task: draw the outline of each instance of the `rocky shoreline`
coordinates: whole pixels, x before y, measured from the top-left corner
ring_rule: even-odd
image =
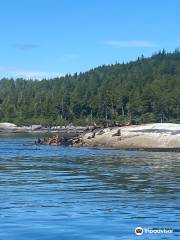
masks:
[[[0,133],[5,133],[3,134],[10,133],[38,133],[36,134],[43,133],[80,133],[78,134],[83,133],[86,128],[81,126],[76,127],[72,125],[64,126],[45,127],[44,127],[40,125],[36,125],[26,126],[19,127],[14,124],[10,123],[0,123]]]
[[[84,133],[81,137],[81,142],[74,145],[81,146],[79,145],[85,146],[108,147],[122,149],[180,149],[180,124],[162,123],[154,123],[156,124],[136,125],[127,126],[119,127],[107,128],[101,129],[95,132],[95,131]]]
[[[180,124],[166,123],[159,123],[140,125],[118,126],[107,127],[103,127],[93,126],[88,128],[82,127],[61,128],[57,129],[53,129],[50,131],[38,128],[38,126],[32,130],[32,128],[18,127],[16,125],[8,123],[0,123],[0,133],[38,133],[36,134],[51,133],[56,135],[47,139],[38,139],[34,144],[49,145],[58,145],[78,147],[86,147],[122,149],[131,150],[163,151],[175,151],[180,152]]]
[[[76,147],[97,147],[106,148],[121,149],[132,150],[167,151],[180,151],[180,124],[162,123],[156,123],[154,124],[138,125],[134,125],[118,127],[96,128],[84,131],[84,132],[74,137],[70,138],[67,137],[65,138],[60,135],[54,136],[51,140],[51,138],[47,141],[39,144],[60,145],[68,145]]]

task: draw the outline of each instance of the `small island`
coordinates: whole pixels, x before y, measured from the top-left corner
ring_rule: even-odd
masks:
[[[119,127],[115,127],[101,128],[88,131],[84,131],[83,133],[78,135],[73,138],[64,137],[60,135],[57,135],[44,142],[41,142],[41,144],[57,145],[69,145],[77,147],[93,147],[112,148],[116,149],[137,150],[165,151],[180,151],[180,124],[162,123],[154,123],[156,124],[136,125]]]
[[[107,128],[96,130],[82,134],[79,142],[74,144],[75,146],[106,147],[114,148],[119,149],[144,150],[175,150],[180,151],[180,124],[164,123],[156,123],[152,124],[138,125],[134,125],[119,127]]]
[[[97,147],[118,149],[137,150],[165,151],[180,151],[180,124],[166,123],[157,123],[137,125],[112,126],[108,127],[99,126],[77,127],[73,126],[69,127],[62,127],[55,130],[53,126],[51,131],[51,129],[46,129],[40,126],[35,128],[29,127],[18,127],[14,124],[10,123],[0,123],[0,133],[36,133],[37,137],[37,141],[33,142],[36,144],[45,145],[65,146],[84,147]],[[50,133],[52,137],[40,139],[37,134]]]

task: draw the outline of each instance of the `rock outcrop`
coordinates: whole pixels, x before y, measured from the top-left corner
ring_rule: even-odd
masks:
[[[123,149],[180,149],[180,124],[164,123],[154,123],[156,124],[135,125],[119,127],[116,127],[100,129],[95,132],[88,132],[81,135],[81,140],[76,144],[75,142],[74,146],[79,146],[102,147],[109,147]]]

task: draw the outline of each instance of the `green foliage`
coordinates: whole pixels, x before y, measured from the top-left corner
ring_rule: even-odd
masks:
[[[44,79],[43,81],[19,79],[0,79],[0,121],[7,121],[15,123],[19,125],[42,124],[47,126],[56,125],[63,125],[72,122],[76,124],[86,125],[91,122],[117,120],[122,121],[133,120],[138,123],[159,122],[163,121],[180,122],[180,53],[177,48],[173,53],[166,53],[164,50],[148,58],[141,57],[136,61],[125,64],[118,64],[106,66],[101,66],[84,73],[81,73],[48,80]]]

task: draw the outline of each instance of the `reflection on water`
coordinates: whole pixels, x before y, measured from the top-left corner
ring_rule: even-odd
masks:
[[[36,146],[32,145],[33,137],[27,136],[18,136],[0,136],[0,143],[0,239],[6,240],[17,239],[81,239],[136,239],[134,232],[135,227],[139,226],[149,228],[174,228],[174,233],[170,235],[144,235],[139,238],[144,239],[179,239],[180,234],[179,230],[180,214],[179,194],[180,184],[179,170],[180,168],[180,153],[167,153],[135,152],[105,149],[69,148],[42,146]]]

